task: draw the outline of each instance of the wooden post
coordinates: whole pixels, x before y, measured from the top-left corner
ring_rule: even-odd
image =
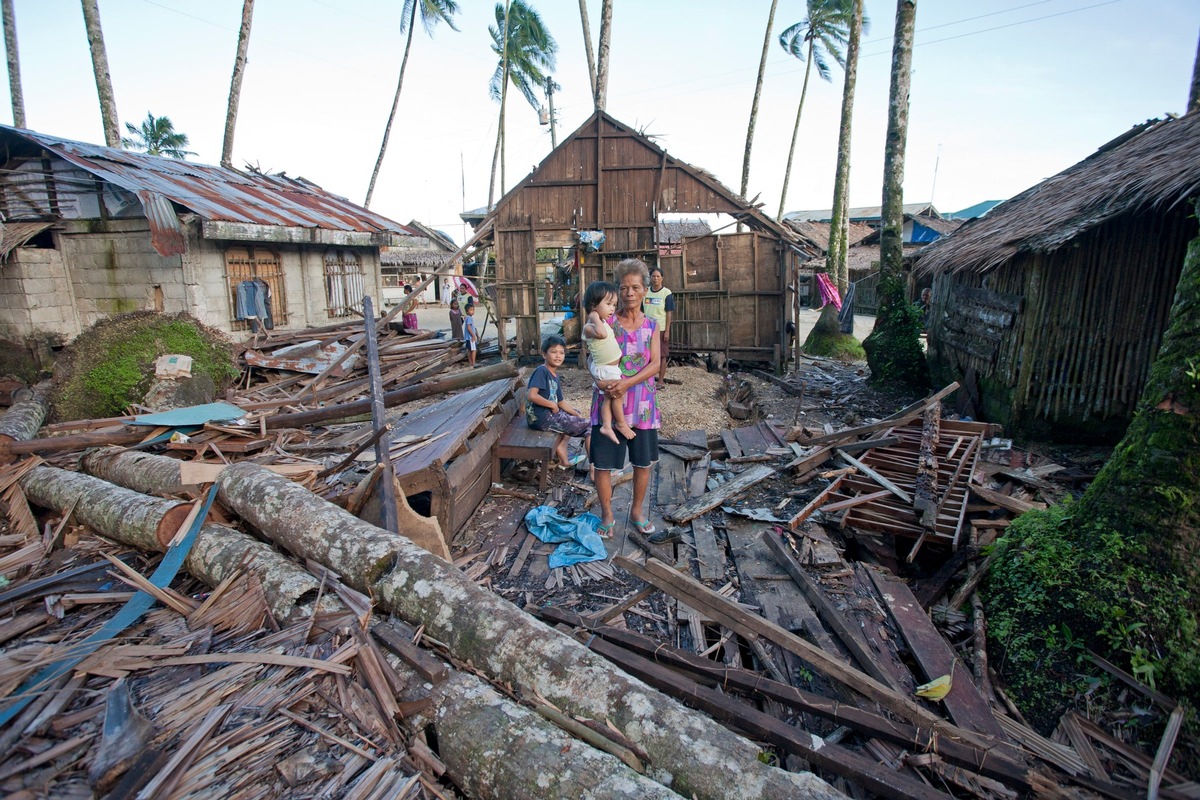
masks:
[[[376,462],[384,467],[382,478],[381,511],[382,527],[390,532],[399,533],[397,511],[397,491],[393,464],[391,458],[391,438],[388,432],[379,366],[379,352],[374,321],[373,304],[370,296],[363,296],[363,311],[365,319],[365,336],[371,407],[371,420],[375,441]]]

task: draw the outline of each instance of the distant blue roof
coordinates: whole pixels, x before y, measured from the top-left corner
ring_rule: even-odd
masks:
[[[982,217],[992,209],[1003,202],[1003,200],[990,200],[981,202],[955,212],[943,214],[943,218],[955,220],[966,220],[978,217]]]

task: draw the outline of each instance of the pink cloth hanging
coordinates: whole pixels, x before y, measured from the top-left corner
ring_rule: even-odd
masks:
[[[836,285],[832,282],[827,273],[816,273],[816,277],[820,295],[822,308],[825,304],[833,303],[840,312],[842,304],[841,298]]]

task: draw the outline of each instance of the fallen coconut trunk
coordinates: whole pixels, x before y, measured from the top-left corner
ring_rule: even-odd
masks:
[[[96,531],[104,531],[119,541],[146,550],[163,552],[193,508],[191,503],[151,497],[78,473],[47,466],[39,466],[32,470],[19,481],[28,500],[40,506],[65,512],[74,507],[74,519]]]
[[[507,361],[502,363],[443,377],[388,392],[383,395],[385,408],[390,408],[403,403],[437,394],[469,388],[496,380],[515,377],[518,373],[515,367]],[[284,427],[301,427],[357,415],[368,413],[371,407],[371,399],[367,399],[301,412],[291,412],[272,415],[265,418],[265,426],[270,429]]]
[[[446,643],[456,658],[473,664],[494,680],[543,697],[569,713],[586,718],[610,721],[649,756],[649,775],[682,795],[703,798],[839,797],[835,791],[811,773],[788,773],[758,761],[759,747],[610,665],[569,637],[542,624],[508,602],[471,582],[457,569],[401,537],[392,537],[294,484],[245,461],[227,468],[218,479],[220,501],[251,525],[300,557],[313,558],[341,575],[346,583],[375,597],[382,608],[397,615]],[[393,543],[389,558],[381,550],[385,536]],[[365,562],[354,552],[367,549],[374,558]],[[337,540],[325,540],[316,531],[336,532]],[[385,574],[378,568],[389,561],[395,566]]]
[[[119,487],[98,478],[48,467],[38,467],[22,483],[28,498],[37,505],[64,513],[74,505],[76,519],[103,536],[143,550],[162,552],[191,509],[191,504],[164,500]],[[202,527],[183,565],[187,573],[214,588],[243,566],[253,569],[260,578],[268,606],[276,619],[281,621],[312,614],[320,583],[295,562],[252,536],[220,525],[209,524]],[[340,601],[331,595],[322,597],[320,611],[335,611],[342,608]],[[117,504],[112,508],[98,509],[96,499]]]
[[[612,756],[584,745],[535,713],[507,699],[473,675],[454,671],[433,690],[434,706],[432,713],[440,755],[455,782],[476,798],[503,798],[526,796],[609,799],[628,798],[679,798],[675,793],[647,777],[641,776]],[[317,592],[316,580],[290,560],[248,535],[217,525],[203,526],[184,565],[190,574],[214,586],[244,564],[259,577],[277,619],[289,616],[303,595]],[[149,490],[178,484],[178,462],[165,457],[115,449],[107,452],[90,453],[83,460],[87,466],[104,469],[114,476],[139,478]],[[94,477],[80,476],[82,484],[115,492],[125,491]],[[97,531],[115,538],[116,529]],[[412,671],[410,684],[422,679]],[[411,671],[405,665],[392,665],[401,671]]]
[[[39,438],[22,441],[0,442],[0,463],[6,463],[16,456],[32,454],[46,454],[76,450],[105,445],[127,445],[139,442],[150,434],[151,429],[144,427],[120,426],[73,435]]]
[[[30,440],[40,428],[49,410],[49,404],[42,391],[43,387],[39,386],[32,390],[23,390],[17,393],[17,401],[0,416],[0,441]]]
[[[643,798],[678,800],[680,796],[658,782],[637,773],[614,757],[580,742],[532,711],[509,700],[475,676],[454,670],[447,679],[435,688],[432,714],[439,755],[453,781],[471,798],[504,800],[519,797],[612,799]]]
[[[118,447],[104,447],[86,451],[80,460],[80,466],[86,472],[96,477],[144,494],[161,495],[174,491],[181,485],[180,460],[160,455]]]

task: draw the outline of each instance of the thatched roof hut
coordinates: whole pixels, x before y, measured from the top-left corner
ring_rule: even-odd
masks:
[[[1115,441],[1129,423],[1167,324],[1170,306],[1188,242],[1198,233],[1187,199],[1200,193],[1200,114],[1182,118],[1149,121],[1113,140],[1088,158],[1006,202],[921,251],[913,261],[916,278],[933,278],[934,299],[929,340],[931,363],[939,377],[959,377],[972,390],[979,414],[1010,425],[1018,432]]]

